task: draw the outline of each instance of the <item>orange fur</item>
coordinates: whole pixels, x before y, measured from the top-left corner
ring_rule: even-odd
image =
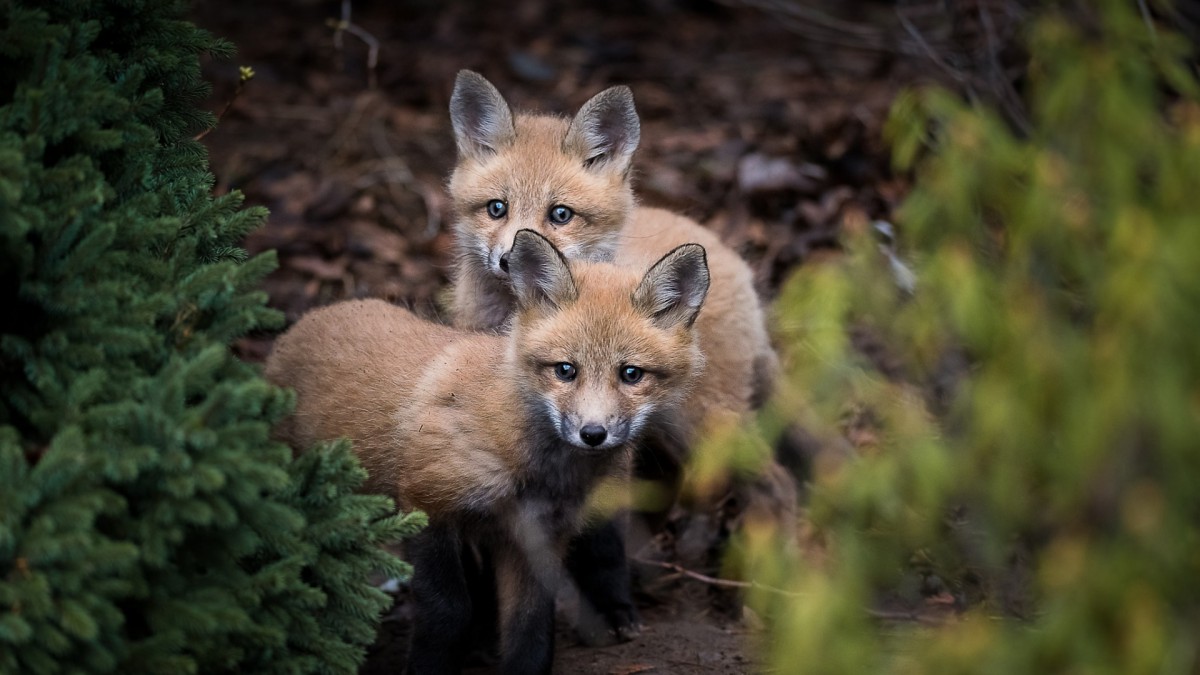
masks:
[[[497,424],[517,408],[517,393],[510,387],[472,387],[472,381],[500,382],[513,380],[512,366],[504,358],[506,341],[494,336],[468,334],[422,320],[405,310],[380,300],[353,300],[311,311],[277,341],[264,371],[268,381],[297,390],[296,412],[277,431],[299,450],[324,440],[348,437],[368,473],[367,491],[393,495],[405,510],[420,509],[434,517],[476,508],[485,509],[511,498],[523,457],[519,427]]]
[[[696,327],[700,348],[706,359],[706,372],[699,380],[689,403],[680,409],[681,425],[693,434],[715,418],[748,412],[764,399],[779,363],[770,342],[763,309],[755,289],[751,270],[739,256],[710,231],[687,218],[661,209],[638,208],[622,230],[615,262],[635,268],[643,267],[684,241],[703,245],[708,253],[711,284],[704,311],[698,318]]]
[[[298,448],[343,436],[350,438],[369,475],[368,490],[394,495],[405,509],[424,510],[433,518],[506,510],[539,468],[534,454],[548,429],[557,429],[562,453],[590,451],[572,435],[588,421],[609,426],[612,443],[597,448],[622,459],[613,463],[608,475],[621,476],[627,468],[628,450],[651,418],[673,413],[704,368],[691,325],[708,284],[703,249],[694,245],[663,258],[678,265],[655,265],[644,277],[627,268],[606,264],[575,263],[565,275],[570,297],[538,301],[538,287],[517,313],[509,336],[466,332],[431,323],[380,300],[351,300],[310,312],[278,340],[264,370],[267,380],[297,390],[297,410],[276,432]],[[683,268],[705,272],[688,320],[671,323],[638,294],[675,292],[679,279],[655,277],[656,270]],[[644,377],[633,385],[620,380],[620,369],[630,364],[645,369]],[[555,363],[572,362],[579,374],[568,383],[555,376]]]
[[[608,263],[569,263],[547,239],[527,230],[516,233],[511,254],[512,286],[517,308],[509,335],[469,333],[424,321],[380,300],[349,301],[311,312],[279,339],[264,369],[268,380],[297,390],[296,412],[278,431],[297,448],[346,435],[371,476],[367,488],[394,496],[404,510],[425,510],[431,525],[412,541],[413,595],[421,620],[414,629],[409,672],[456,672],[471,628],[472,605],[463,558],[477,551],[494,566],[501,634],[501,672],[550,672],[553,651],[554,595],[562,580],[569,539],[580,531],[584,502],[603,479],[627,479],[633,444],[661,415],[673,415],[704,367],[693,329],[710,284],[704,249],[693,244],[669,250],[642,275]],[[628,628],[632,614],[613,614],[613,628]],[[631,606],[629,601],[612,605],[617,613]],[[623,551],[613,556],[624,565]]]
[[[453,318],[456,326],[502,330],[513,309],[512,294],[496,260],[517,228],[532,228],[550,239],[571,260],[615,259],[616,263],[641,269],[678,245],[694,242],[706,247],[712,284],[697,326],[698,341],[708,364],[689,405],[683,407],[678,418],[665,423],[681,436],[682,443],[667,443],[673,453],[684,451],[706,425],[751,411],[765,399],[778,366],[749,266],[714,234],[690,219],[659,209],[636,207],[628,166],[640,132],[630,93],[621,86],[599,93],[572,119],[534,114],[513,114],[500,94],[480,76],[465,71],[459,75],[451,110],[461,156],[449,182],[459,257],[454,272]],[[557,204],[574,209],[576,217],[561,227],[549,221],[546,214]],[[507,212],[503,218],[492,218],[485,207],[493,198],[506,202]],[[593,130],[591,145],[576,142],[580,128]],[[600,163],[587,160],[601,151]]]

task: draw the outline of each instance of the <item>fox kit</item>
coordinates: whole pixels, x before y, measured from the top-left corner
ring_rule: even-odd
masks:
[[[506,102],[488,81],[472,71],[460,71],[451,100],[451,117],[460,159],[449,181],[458,259],[454,272],[454,325],[489,330],[501,326],[513,312],[514,296],[509,282],[508,257],[516,231],[533,228],[552,242],[570,260],[608,261],[614,258],[620,238],[619,234],[635,207],[629,181],[630,161],[639,141],[640,127],[627,86],[608,89],[587,102],[572,121],[550,116],[522,115],[514,117]]]
[[[470,71],[459,72],[449,106],[460,159],[449,181],[458,251],[456,263],[453,316],[457,326],[500,329],[513,310],[514,295],[508,280],[507,258],[515,230],[530,227],[549,238],[569,259],[613,261],[636,268],[647,265],[682,243],[697,242],[707,249],[712,283],[705,309],[696,326],[700,345],[709,365],[689,402],[670,423],[649,431],[649,449],[639,455],[639,464],[671,484],[679,480],[679,469],[699,433],[706,427],[735,419],[758,406],[768,391],[777,366],[751,270],[739,256],[706,229],[691,220],[664,210],[636,207],[631,184],[631,160],[640,138],[640,125],[628,87],[611,87],[588,100],[573,118],[531,114],[514,114],[500,93],[483,77]],[[766,492],[795,494],[791,479],[782,468],[774,464],[762,480],[779,483]]]
[[[459,72],[449,107],[460,159],[449,180],[458,258],[454,271],[453,317],[456,326],[483,329],[500,329],[512,313],[515,302],[507,268],[514,232],[528,227],[546,236],[569,260],[611,260],[637,269],[683,243],[700,243],[707,250],[712,283],[706,309],[697,326],[701,347],[709,363],[683,426],[694,429],[718,411],[745,412],[761,401],[777,365],[750,269],[740,257],[705,228],[688,219],[663,210],[636,207],[631,182],[631,161],[640,139],[640,124],[628,86],[607,89],[586,102],[573,118],[514,113],[494,86],[476,72]]]
[[[493,570],[500,622],[501,673],[549,673],[553,654],[554,594],[570,537],[579,530],[584,500],[602,478],[627,476],[631,449],[643,431],[676,411],[704,366],[693,327],[710,285],[703,247],[691,243],[666,253],[643,274],[609,264],[569,263],[549,241],[530,230],[516,233],[506,261],[515,305],[509,334],[463,332],[421,320],[404,310],[378,300],[348,301],[309,313],[278,341],[266,365],[267,379],[297,391],[297,408],[279,432],[297,447],[343,436],[349,437],[369,474],[369,489],[393,495],[403,508],[425,510],[431,523],[411,545],[417,620],[408,667],[410,673],[458,672],[473,623],[489,599],[472,596],[467,584],[473,570]],[[603,613],[632,612],[632,607],[597,607]]]

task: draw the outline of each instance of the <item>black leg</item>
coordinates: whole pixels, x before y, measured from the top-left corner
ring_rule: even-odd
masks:
[[[484,665],[493,666],[497,663],[499,646],[496,574],[492,551],[487,547],[463,546],[463,563],[468,590],[472,601],[472,616],[468,654],[466,661],[467,666]]]
[[[640,631],[638,616],[633,603],[629,568],[622,529],[616,518],[587,528],[571,542],[566,562],[567,569],[576,582],[580,595],[580,614],[577,628],[581,640],[590,645],[611,644],[614,640],[623,642],[633,639]]]
[[[451,528],[432,523],[411,540],[408,548],[414,568],[412,584],[415,614],[415,622],[406,672],[412,675],[459,673],[462,668],[464,655],[471,628],[472,604],[462,564],[463,547],[457,532]]]
[[[555,602],[555,588],[552,580],[553,574],[544,578],[532,569],[524,552],[515,547],[505,551],[498,551],[496,557],[497,585],[499,595],[502,651],[499,672],[505,675],[549,675],[552,669],[554,652]]]

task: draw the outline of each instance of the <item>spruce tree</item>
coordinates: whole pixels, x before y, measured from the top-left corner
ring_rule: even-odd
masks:
[[[275,262],[270,253],[247,259],[238,241],[265,218],[263,209],[243,208],[238,193],[214,197],[204,149],[192,136],[215,121],[196,104],[208,91],[198,72],[201,53],[228,55],[232,48],[183,20],[183,3],[151,0],[11,0],[0,4],[0,673],[353,673],[387,600],[364,579],[372,568],[402,574],[402,565],[377,546],[413,530],[416,519],[393,515],[388,499],[354,494],[363,474],[344,443],[299,454],[269,439],[270,424],[289,410],[291,399],[231,354],[230,342],[247,331],[280,324],[255,286]]]

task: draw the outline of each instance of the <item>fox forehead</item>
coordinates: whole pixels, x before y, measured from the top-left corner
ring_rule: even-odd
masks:
[[[687,375],[696,369],[692,331],[682,328],[665,330],[655,325],[650,318],[633,305],[632,294],[641,277],[630,270],[611,264],[577,262],[572,267],[579,298],[566,307],[543,316],[529,317],[518,321],[521,349],[527,361],[568,360],[584,371],[598,369],[613,369],[626,365],[633,365],[655,371],[664,376]]]
[[[587,171],[582,157],[563,146],[569,127],[569,120],[555,115],[517,115],[514,122],[515,136],[511,143],[485,159],[468,158],[460,161],[451,177],[450,190],[459,207],[465,209],[479,208],[491,199],[503,199],[515,202],[509,206],[517,208],[528,206],[538,209],[562,201],[578,212],[603,212],[633,200],[628,185],[621,174]]]

